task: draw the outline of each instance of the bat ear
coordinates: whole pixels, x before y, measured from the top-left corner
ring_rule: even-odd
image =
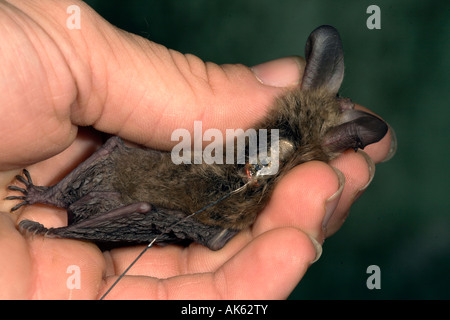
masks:
[[[326,151],[333,152],[339,152],[339,153],[352,148],[356,150],[359,148],[363,149],[367,145],[377,142],[383,138],[387,132],[388,128],[387,124],[379,118],[371,114],[358,110],[346,110],[342,115],[343,123],[329,130],[325,135],[322,145]]]
[[[332,94],[337,94],[343,79],[344,69],[344,63],[342,43],[338,32],[334,27],[325,25],[319,27],[312,32],[308,38],[305,48],[306,67],[302,83],[302,90],[324,89]]]

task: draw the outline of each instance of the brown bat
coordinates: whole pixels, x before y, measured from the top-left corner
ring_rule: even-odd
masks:
[[[330,26],[321,26],[312,32],[307,41],[305,50],[306,66],[301,86],[290,91],[275,101],[272,110],[256,128],[256,133],[267,128],[271,138],[271,129],[276,129],[279,137],[277,149],[270,141],[266,158],[252,163],[249,155],[250,141],[245,142],[245,163],[227,164],[175,164],[172,160],[171,153],[141,148],[127,147],[119,137],[112,137],[95,153],[54,186],[46,187],[33,185],[30,174],[24,169],[24,176],[15,177],[26,187],[8,186],[9,190],[22,192],[21,196],[8,196],[7,200],[23,200],[10,210],[14,211],[25,205],[43,203],[67,209],[68,227],[47,228],[37,222],[26,220],[18,224],[21,230],[53,237],[72,238],[92,241],[103,247],[148,243],[157,237],[157,243],[188,243],[194,241],[215,250],[222,248],[239,230],[249,227],[267,203],[276,184],[291,168],[308,161],[317,160],[327,162],[346,150],[362,148],[383,138],[388,129],[386,123],[374,115],[354,109],[350,99],[338,97],[338,91],[343,79],[344,63],[341,39],[336,29]],[[276,165],[279,170],[270,174],[262,173]]]

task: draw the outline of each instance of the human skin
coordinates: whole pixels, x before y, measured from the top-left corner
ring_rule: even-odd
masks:
[[[243,65],[219,65],[177,52],[112,26],[82,2],[41,0],[37,1],[0,1],[0,59],[2,66],[0,77],[1,102],[0,195],[2,200],[8,193],[6,187],[23,168],[28,168],[36,185],[53,185],[96,149],[101,143],[97,131],[109,133],[152,148],[168,150],[177,142],[170,141],[170,134],[177,128],[190,128],[195,120],[202,120],[203,129],[249,128],[260,120],[270,108],[274,98],[301,79],[304,63],[300,58],[290,57],[251,68]],[[347,216],[353,202],[371,180],[370,161],[378,163],[387,157],[391,148],[391,135],[390,131],[381,141],[364,149],[365,153],[348,151],[328,164],[313,161],[296,167],[277,185],[271,200],[251,228],[241,232],[221,250],[214,252],[200,245],[155,247],[148,251],[127,274],[140,276],[123,278],[106,298],[187,299],[209,298],[242,299],[282,299],[288,296],[320,253],[323,240],[338,230]],[[102,253],[94,244],[74,240],[24,236],[17,231],[16,224],[23,219],[39,221],[47,226],[62,226],[66,223],[64,211],[44,206],[23,207],[17,214],[8,213],[13,203],[1,200],[0,204],[0,298],[45,299],[95,299],[100,297],[117,277],[142,250],[143,246],[117,249]],[[69,30],[66,25],[68,6],[76,4],[81,8],[81,29]],[[81,289],[67,289],[68,267],[74,265],[80,268]],[[339,171],[345,176],[345,185],[339,180]],[[80,126],[92,126],[95,130],[79,129]]]

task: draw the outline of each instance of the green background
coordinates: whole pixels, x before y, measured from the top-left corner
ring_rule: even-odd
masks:
[[[112,24],[184,53],[192,53],[205,60],[221,63],[242,63],[250,66],[269,60],[289,55],[302,55],[305,41],[310,32],[319,25],[330,24],[340,31],[344,46],[346,73],[341,93],[378,113],[394,127],[398,138],[398,152],[391,161],[378,165],[376,177],[366,192],[352,208],[350,216],[340,231],[326,241],[321,259],[310,268],[306,275],[291,295],[289,299],[450,299],[450,282],[449,151],[449,141],[450,1],[294,1],[231,0],[223,1],[200,0],[182,1],[154,0],[131,1],[91,0],[87,2]],[[381,8],[381,30],[370,30],[366,27],[367,7],[373,3]],[[378,265],[381,270],[381,290],[369,290],[366,285],[367,275],[366,270],[369,265]]]

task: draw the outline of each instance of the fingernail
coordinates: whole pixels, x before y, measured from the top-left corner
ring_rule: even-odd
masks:
[[[336,168],[333,167],[333,169],[336,173],[338,177],[339,187],[337,191],[325,201],[325,215],[322,224],[322,229],[325,230],[339,202],[345,183],[345,177],[341,171]]]
[[[353,201],[356,201],[362,194],[365,191],[372,181],[374,177],[375,173],[375,165],[373,161],[369,155],[363,151],[359,149],[358,150],[357,152],[363,156],[367,163],[369,172],[369,178],[367,183],[361,188],[357,191],[354,197]]]
[[[309,235],[308,236],[313,244],[316,252],[315,259],[310,263],[312,264],[319,260],[319,259],[321,256],[323,251],[322,246],[315,238]]]
[[[300,84],[306,62],[303,58],[296,56],[290,56],[266,62],[255,66],[251,68],[257,79],[265,85],[276,87],[286,87]]]
[[[394,130],[388,123],[389,130],[391,137],[391,143],[389,151],[385,158],[382,162],[386,162],[390,160],[395,154],[397,150],[397,138]]]

